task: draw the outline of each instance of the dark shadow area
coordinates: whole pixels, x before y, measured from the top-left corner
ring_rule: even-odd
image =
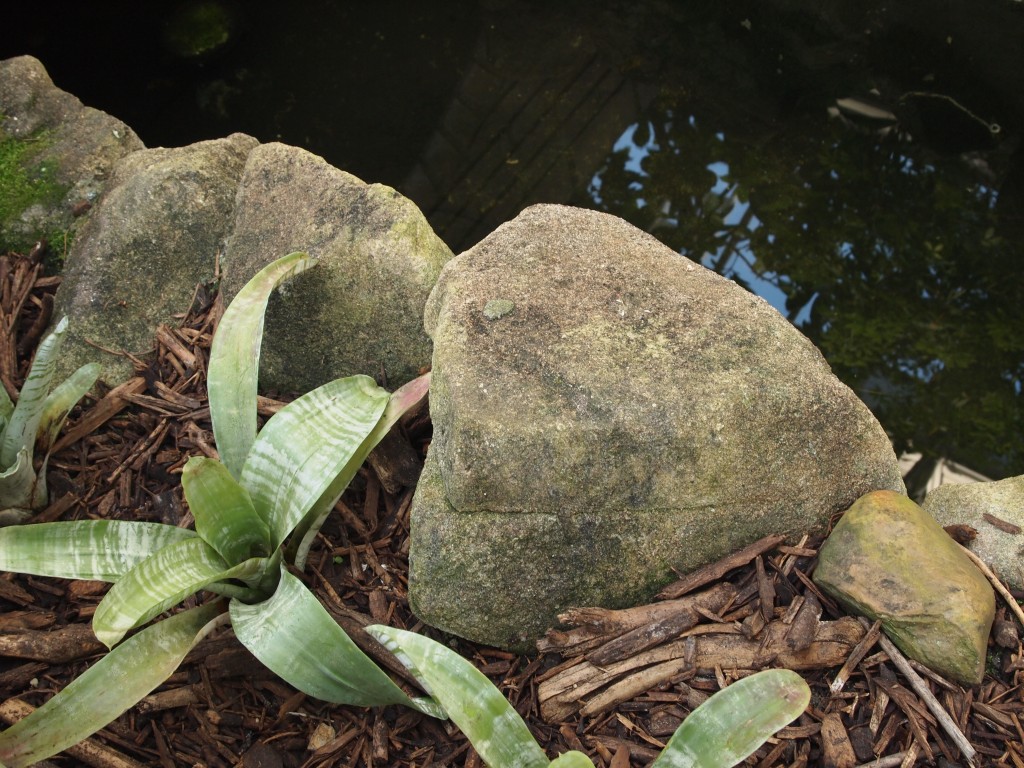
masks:
[[[769,300],[818,345],[838,375],[870,405],[898,446],[956,460],[993,477],[1024,473],[1022,236],[1024,232],[1024,154],[1021,150],[1024,88],[1024,4],[1013,0],[934,3],[683,2],[667,0],[542,3],[523,0],[461,0],[455,3],[205,2],[134,3],[121,0],[102,4],[22,3],[5,10],[0,35],[0,58],[28,52],[41,58],[57,85],[132,125],[147,145],[181,145],[238,131],[303,147],[367,181],[391,184],[415,201],[444,240],[458,253],[534,202],[563,202],[599,208],[624,217],[682,253],[736,280]]]

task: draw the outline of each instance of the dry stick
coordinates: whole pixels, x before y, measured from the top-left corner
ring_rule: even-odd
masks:
[[[975,761],[976,751],[950,716],[931,692],[922,678],[917,674],[897,647],[884,634],[879,636],[878,643],[893,663],[907,679],[911,686],[963,754],[969,765],[976,765]],[[859,618],[860,623],[868,630],[871,626],[865,618]]]
[[[1023,627],[1024,625],[1024,611],[1003,584],[997,575],[971,550],[961,545],[961,548],[972,561],[990,581],[995,589],[1009,606]]]
[[[830,692],[834,695],[842,691],[849,677],[870,649],[874,646],[878,639],[881,631],[881,621],[877,619],[860,642],[853,650],[847,660],[841,668],[830,686]]]
[[[895,768],[901,765],[906,756],[907,752],[898,752],[891,755],[885,756],[869,762],[860,764],[855,768]]]
[[[145,389],[146,383],[144,377],[135,377],[113,389],[101,400],[71,429],[53,446],[52,452],[56,453],[80,439],[90,434],[122,410],[127,404],[126,395],[139,393]]]
[[[716,581],[732,569],[744,566],[757,556],[772,549],[787,538],[783,535],[769,535],[714,563],[702,567],[664,588],[657,596],[662,599],[671,599],[678,598],[697,588]]]

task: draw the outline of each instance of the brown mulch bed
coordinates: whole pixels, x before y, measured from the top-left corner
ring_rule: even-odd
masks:
[[[915,665],[909,672],[879,638],[817,591],[810,579],[819,539],[807,538],[791,546],[774,537],[666,589],[661,601],[626,611],[578,610],[565,617],[576,626],[548,636],[542,655],[520,656],[444,636],[419,622],[408,610],[406,579],[411,488],[395,486],[386,452],[362,469],[322,532],[303,578],[356,641],[378,654],[360,627],[377,621],[431,634],[473,660],[511,700],[550,757],[571,749],[583,750],[601,767],[647,766],[690,710],[723,685],[752,669],[786,665],[803,673],[814,694],[809,710],[747,761],[754,766],[968,764],[938,716],[943,713],[962,730],[980,765],[1024,766],[1023,652],[1015,620],[1001,604],[984,684],[964,690]],[[480,759],[455,727],[399,708],[367,709],[329,705],[298,693],[265,669],[236,642],[228,629],[201,643],[163,686],[84,745],[52,761],[60,765],[261,767],[286,766],[480,766]],[[204,365],[220,304],[200,286],[191,310],[159,333],[152,356],[136,361],[138,377],[75,410],[50,464],[51,503],[35,521],[98,518],[144,520],[187,526],[193,521],[182,499],[178,474],[190,454],[215,455],[205,392]],[[87,625],[107,585],[2,574],[0,581],[0,717],[10,723],[66,685],[102,653]],[[36,259],[0,256],[0,381],[15,395],[50,311],[58,278],[43,276]],[[430,441],[430,421],[423,411],[402,425],[407,442],[422,456]],[[907,674],[934,697],[938,711],[929,708]],[[263,399],[260,413],[270,415],[280,401]]]

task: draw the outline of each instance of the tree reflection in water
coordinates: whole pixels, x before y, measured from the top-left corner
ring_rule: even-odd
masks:
[[[594,179],[590,191],[594,205],[631,221],[675,249],[766,297],[820,348],[839,377],[862,397],[892,436],[897,452],[912,447],[928,456],[949,456],[993,477],[1024,473],[1024,452],[1021,381],[1024,376],[1024,295],[1019,242],[997,214],[998,187],[988,161],[1005,161],[1005,154],[942,155],[918,142],[856,130],[826,118],[798,135],[783,132],[753,141],[718,132],[662,102],[626,132]],[[1021,206],[1003,203],[999,211]]]

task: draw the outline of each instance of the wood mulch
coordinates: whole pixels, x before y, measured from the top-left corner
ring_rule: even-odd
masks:
[[[546,637],[539,655],[521,656],[447,637],[421,624],[410,612],[406,596],[409,513],[413,492],[393,470],[402,453],[392,445],[362,469],[319,537],[304,578],[332,614],[365,649],[395,669],[360,627],[377,621],[428,633],[472,659],[512,702],[550,756],[577,748],[606,768],[648,765],[689,711],[717,689],[750,670],[783,665],[802,673],[814,692],[809,710],[746,761],[753,766],[968,765],[963,750],[974,750],[976,765],[1024,766],[1024,660],[1017,621],[1001,602],[984,684],[965,690],[900,657],[875,628],[846,615],[809,580],[820,539],[807,537],[793,545],[772,536],[671,586],[651,605],[617,612],[582,608],[566,614],[566,626]],[[313,766],[481,766],[480,759],[455,727],[396,707],[369,709],[329,705],[295,691],[260,665],[226,629],[200,644],[168,682],[104,730],[51,763],[60,765],[260,767]],[[193,523],[180,490],[179,472],[189,455],[215,455],[203,374],[211,336],[222,306],[200,286],[191,310],[158,333],[152,356],[136,361],[137,377],[114,389],[101,391],[73,414],[50,462],[51,504],[33,519],[43,521],[95,518],[145,520],[187,526]],[[0,581],[0,719],[11,723],[61,689],[102,653],[87,624],[107,585],[2,574]],[[0,380],[14,395],[48,318],[58,278],[44,276],[33,258],[0,256]],[[430,441],[429,417],[423,411],[405,422],[401,445],[422,457]],[[259,403],[264,418],[280,406],[280,398]]]

